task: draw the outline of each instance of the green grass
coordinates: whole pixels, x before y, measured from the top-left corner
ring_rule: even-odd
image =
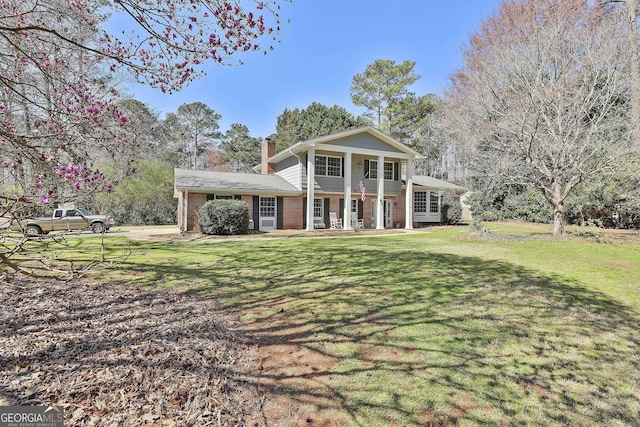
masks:
[[[240,313],[250,334],[277,337],[279,344],[297,344],[326,363],[324,367],[305,379],[314,383],[318,401],[327,402],[327,408],[319,407],[317,419],[330,407],[340,407],[347,426],[420,425],[528,425],[623,426],[640,424],[640,243],[598,243],[592,240],[552,239],[535,229],[489,224],[509,236],[502,238],[494,233],[490,239],[470,237],[467,228],[449,228],[429,234],[357,238],[187,243],[176,242],[132,243],[134,252],[119,271],[101,271],[96,278],[147,286],[186,287],[192,291],[214,293],[223,308]],[[275,391],[306,402],[290,381],[294,371],[273,377],[280,385]],[[112,237],[109,252],[119,254],[125,239]],[[69,252],[96,242],[91,239],[76,240]]]

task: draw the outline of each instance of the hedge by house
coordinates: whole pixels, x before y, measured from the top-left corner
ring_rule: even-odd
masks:
[[[451,193],[446,193],[442,196],[441,207],[441,224],[454,225],[460,223],[462,219],[462,208],[460,202],[459,197]]]
[[[249,210],[247,202],[236,200],[213,200],[204,204],[198,212],[198,229],[200,233],[211,235],[226,235],[249,234]]]

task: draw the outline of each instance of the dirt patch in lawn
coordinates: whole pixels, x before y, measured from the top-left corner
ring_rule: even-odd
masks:
[[[155,288],[150,289],[89,283],[40,281],[12,278],[0,283],[0,297],[3,307],[0,317],[0,405],[62,405],[65,411],[65,425],[210,426],[265,425],[261,409],[265,397],[260,395],[253,373],[257,365],[258,348],[239,328],[239,319],[219,310],[214,300],[205,294],[191,294]]]

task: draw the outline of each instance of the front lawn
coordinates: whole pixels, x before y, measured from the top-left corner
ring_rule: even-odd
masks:
[[[587,238],[555,240],[544,234],[516,228],[486,236],[470,236],[466,227],[449,227],[422,234],[352,238],[187,242],[175,241],[132,243],[133,254],[119,271],[101,272],[95,280],[123,282],[140,286],[166,286],[217,299],[223,309],[241,317],[243,328],[261,348],[255,369],[241,380],[254,385],[264,399],[259,416],[251,418],[261,425],[409,426],[414,425],[523,425],[628,426],[640,424],[640,243]],[[124,239],[113,236],[110,249],[119,254]]]

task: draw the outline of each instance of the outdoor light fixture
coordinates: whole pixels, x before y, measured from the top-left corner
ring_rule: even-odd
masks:
[[[360,170],[362,170],[362,169],[364,165],[362,160],[359,160],[357,164],[357,168]]]

